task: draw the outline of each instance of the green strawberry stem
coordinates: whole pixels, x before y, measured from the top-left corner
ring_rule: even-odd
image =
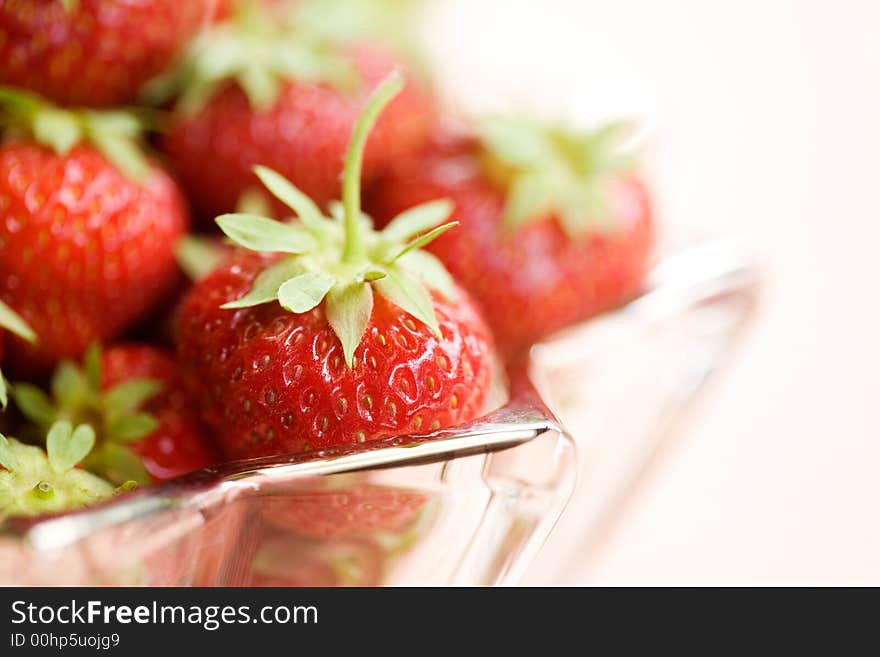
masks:
[[[345,229],[345,244],[343,254],[343,261],[349,263],[359,263],[365,259],[365,250],[361,225],[361,176],[364,152],[368,138],[381,112],[400,92],[404,86],[404,80],[401,73],[396,70],[384,79],[372,94],[355,126],[348,148],[343,173],[343,198]]]

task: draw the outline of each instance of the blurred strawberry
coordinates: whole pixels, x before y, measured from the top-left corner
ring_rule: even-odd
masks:
[[[82,368],[68,362],[62,363],[53,376],[51,383],[52,398],[35,386],[19,382],[12,387],[12,397],[23,414],[41,430],[62,418],[90,424],[97,434],[96,447],[83,462],[84,467],[117,483],[133,480],[139,483],[169,479],[215,463],[217,456],[212,446],[203,437],[199,423],[191,411],[182,390],[175,362],[170,353],[150,346],[129,344],[112,346],[102,352],[97,346],[90,349]]]
[[[147,161],[134,141],[140,128],[136,119],[122,112],[62,111],[27,93],[0,87],[0,104],[8,131],[0,146],[0,298],[20,315],[39,337],[35,345],[13,336],[6,364],[21,377],[44,374],[63,358],[80,358],[89,344],[113,339],[147,313],[163,296],[175,278],[174,248],[187,226],[187,212],[177,184],[158,166]]]
[[[82,0],[4,0],[0,6],[0,83],[30,89],[60,104],[104,107],[134,103],[142,85],[166,69],[208,18],[212,0]]]
[[[648,192],[632,169],[632,158],[619,149],[628,131],[619,123],[594,132],[579,132],[520,119],[498,119],[485,123],[479,136],[443,135],[420,157],[401,161],[376,189],[367,207],[379,218],[387,218],[429,199],[447,197],[455,203],[454,217],[462,223],[454,234],[441,236],[429,248],[483,307],[501,349],[510,352],[622,302],[638,292],[644,278],[653,239],[654,225]]]
[[[251,170],[258,163],[277,170],[322,206],[340,196],[342,165],[350,133],[371,91],[398,63],[380,48],[368,43],[339,46],[332,39],[255,2],[239,4],[234,19],[215,26],[195,42],[181,68],[161,84],[153,85],[158,98],[182,91],[176,110],[162,144],[202,216],[211,218],[235,208],[241,196],[258,184]],[[364,162],[364,180],[371,181],[394,160],[423,146],[436,114],[432,98],[420,84],[411,82],[384,114],[370,138]]]
[[[138,380],[152,380],[159,383],[159,392],[144,403],[139,409],[153,416],[157,427],[150,433],[131,443],[131,448],[140,458],[146,469],[154,480],[166,480],[214,464],[220,459],[213,446],[205,439],[196,415],[184,392],[173,354],[147,345],[126,344],[111,346],[104,351],[102,359],[102,390],[106,395],[119,386]]]

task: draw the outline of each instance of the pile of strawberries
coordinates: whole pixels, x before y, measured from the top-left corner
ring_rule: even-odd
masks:
[[[0,0],[0,364],[0,431],[0,471],[0,515],[35,514],[80,506],[127,488],[167,479],[227,459],[316,451],[404,434],[423,434],[471,420],[483,412],[497,357],[511,358],[545,335],[621,303],[639,291],[654,233],[649,199],[626,149],[627,125],[616,123],[588,133],[519,116],[454,123],[442,112],[424,70],[405,72],[411,51],[370,28],[391,23],[379,16],[380,0],[240,0]]]

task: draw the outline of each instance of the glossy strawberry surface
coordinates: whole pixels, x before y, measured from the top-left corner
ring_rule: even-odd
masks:
[[[456,302],[432,299],[443,339],[378,294],[367,330],[354,355],[354,368],[346,367],[341,345],[327,321],[322,304],[303,314],[293,314],[275,303],[228,311],[219,306],[246,294],[255,279],[277,257],[244,251],[194,286],[181,309],[178,349],[186,384],[201,408],[203,420],[214,430],[229,458],[312,451],[332,446],[365,442],[392,435],[425,432],[458,424],[481,414],[492,372],[492,340],[484,323],[464,292]]]
[[[156,166],[142,185],[129,180],[91,146],[77,146],[63,157],[30,142],[10,141],[0,146],[0,297],[24,318],[38,335],[38,343],[30,346],[17,337],[7,336],[11,343],[7,361],[11,370],[21,375],[44,373],[65,356],[77,361],[90,343],[115,338],[161,299],[176,275],[173,247],[188,223],[184,202],[174,181]]]
[[[231,84],[211,99],[203,109],[190,119],[179,113],[163,141],[163,146],[200,214],[210,221],[220,213],[233,211],[244,191],[260,186],[251,169],[258,163],[277,170],[320,205],[341,197],[341,175],[346,148],[354,125],[370,93],[379,81],[397,65],[392,58],[375,49],[362,48],[353,52],[352,59],[361,79],[353,92],[342,92],[326,84],[284,83],[275,105],[266,111],[255,111],[240,88]],[[431,98],[416,80],[411,79],[402,94],[391,103],[380,119],[369,140],[364,162],[364,181],[372,180],[398,157],[412,153],[423,145],[433,124],[435,109]]]
[[[144,404],[143,410],[151,414],[158,420],[159,426],[149,435],[132,443],[131,447],[140,458],[150,475],[156,480],[166,480],[218,462],[218,455],[212,444],[205,439],[196,414],[187,400],[173,355],[165,350],[146,345],[125,344],[112,346],[104,350],[102,356],[102,388],[106,390],[120,383],[134,379],[155,379],[163,386],[158,394]]]
[[[0,82],[33,90],[61,104],[101,107],[135,103],[142,85],[169,66],[185,44],[195,35],[209,14],[210,0],[78,0],[74,9],[67,10],[59,0],[2,0],[0,6]]]
[[[638,292],[646,272],[655,230],[649,196],[637,176],[621,173],[607,188],[615,226],[612,230],[592,230],[575,239],[567,234],[553,215],[541,216],[512,232],[501,224],[506,193],[487,178],[469,141],[441,142],[422,156],[399,164],[376,188],[366,208],[378,218],[388,218],[409,207],[434,198],[450,198],[455,204],[454,218],[462,223],[454,231],[440,237],[427,248],[440,258],[459,283],[468,290],[483,309],[501,350],[511,352],[556,331],[617,305]]]

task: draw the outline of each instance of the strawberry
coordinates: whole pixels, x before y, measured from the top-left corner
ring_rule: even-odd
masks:
[[[169,66],[209,16],[210,0],[130,0],[122,3],[117,0],[5,0],[0,6],[0,83],[27,88],[61,104],[106,107],[132,103],[136,100],[142,86]]]
[[[80,425],[75,428],[67,421],[60,421],[51,426],[46,437],[47,451],[0,435],[0,521],[9,516],[30,516],[63,511],[85,506],[109,497],[115,492],[113,486],[94,475],[74,467],[90,453],[95,441],[94,431],[87,425]]]
[[[44,373],[63,358],[79,358],[90,343],[115,338],[151,309],[173,282],[176,271],[174,249],[187,224],[186,208],[176,184],[159,166],[147,163],[133,141],[138,123],[129,115],[116,112],[61,111],[26,93],[0,88],[0,103],[6,105],[10,136],[0,144],[0,298],[29,323],[40,340],[32,346],[13,336],[7,360],[11,370],[27,376]]]
[[[267,498],[262,501],[261,510],[263,518],[271,524],[309,538],[320,539],[365,538],[381,533],[397,533],[412,524],[421,512],[427,502],[426,495],[413,491],[368,485],[357,485],[338,490],[322,490]]]
[[[162,144],[201,215],[211,217],[233,210],[241,196],[259,184],[251,169],[259,163],[276,169],[322,206],[340,196],[340,173],[348,137],[373,87],[397,65],[393,57],[374,45],[338,46],[329,38],[272,15],[269,9],[258,10],[256,4],[240,4],[235,20],[216,26],[196,42],[178,76],[167,79],[167,89],[184,89]],[[396,158],[414,152],[426,141],[435,112],[432,100],[423,87],[413,81],[390,107],[372,133],[364,164],[364,178],[371,181]]]
[[[421,156],[399,164],[376,189],[368,206],[381,220],[438,195],[453,200],[461,227],[453,237],[442,236],[429,247],[481,305],[503,351],[510,352],[622,302],[637,292],[644,278],[653,237],[653,220],[648,194],[638,177],[630,171],[631,161],[617,151],[624,132],[619,124],[591,133],[581,133],[518,119],[498,119],[486,124],[478,138],[443,135]]]
[[[257,167],[257,174],[269,190],[298,214],[297,223],[283,223],[252,215],[223,215],[216,221],[231,240],[252,251],[243,251],[194,286],[180,312],[178,352],[187,385],[202,410],[202,418],[215,432],[228,457],[240,457],[299,452],[370,441],[396,434],[432,431],[472,419],[481,412],[491,377],[491,338],[479,314],[436,259],[418,249],[455,224],[433,228],[449,215],[447,202],[431,202],[398,217],[382,232],[376,232],[360,210],[360,168],[366,139],[381,110],[404,84],[399,74],[392,74],[380,85],[355,127],[344,169],[344,202],[333,206],[334,218],[323,217],[316,204],[275,171]]]
[[[200,425],[188,406],[178,375],[175,361],[169,352],[145,345],[113,345],[104,351],[94,346],[89,350],[82,368],[68,362],[62,363],[51,380],[52,399],[36,386],[19,382],[12,387],[12,398],[24,415],[42,430],[61,418],[90,424],[98,434],[96,447],[84,462],[85,467],[117,483],[133,480],[138,483],[166,480],[215,463],[217,459],[214,449],[202,436]]]
[[[134,380],[153,380],[159,382],[161,390],[143,405],[143,409],[155,418],[157,425],[153,431],[132,444],[132,449],[140,458],[153,480],[166,480],[217,463],[218,457],[212,444],[204,439],[197,416],[191,409],[184,391],[173,354],[161,349],[144,345],[128,344],[111,346],[103,352],[102,365],[102,389],[106,394],[115,387]]]

